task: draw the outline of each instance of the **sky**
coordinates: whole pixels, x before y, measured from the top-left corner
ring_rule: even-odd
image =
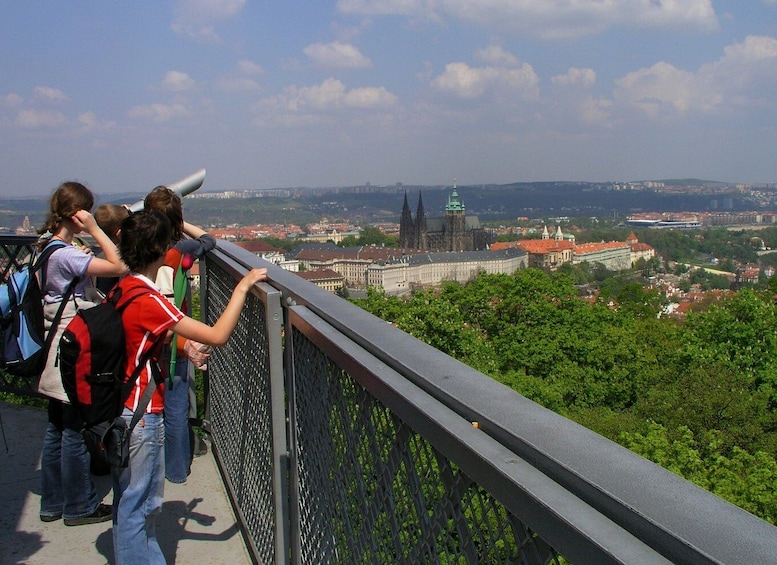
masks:
[[[23,0],[0,0],[0,197],[47,197],[62,180],[80,180],[98,194],[145,190],[185,177],[203,167],[207,171],[202,190],[373,185],[459,185],[563,180],[596,182],[688,178],[744,183],[777,182],[777,0],[136,0],[131,2]]]

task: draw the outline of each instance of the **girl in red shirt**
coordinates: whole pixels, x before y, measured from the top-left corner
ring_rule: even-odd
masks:
[[[136,288],[148,289],[129,303],[122,315],[126,338],[127,357],[125,375],[130,376],[147,351],[151,351],[124,408],[123,416],[129,425],[138,402],[158,366],[152,372],[152,364],[157,364],[165,338],[169,330],[180,336],[214,346],[224,345],[235,328],[247,294],[255,283],[266,279],[266,269],[253,269],[238,283],[226,308],[214,325],[210,326],[185,315],[162,295],[154,282],[171,240],[171,226],[165,215],[154,211],[141,211],[126,218],[122,223],[119,250],[122,259],[131,272],[118,283],[124,294],[137,292]],[[156,538],[156,517],[161,510],[165,475],[164,462],[164,382],[159,382],[142,418],[133,430],[130,442],[130,462],[126,469],[113,469],[114,500],[113,505],[113,531],[114,551],[117,565],[127,565],[166,563]]]

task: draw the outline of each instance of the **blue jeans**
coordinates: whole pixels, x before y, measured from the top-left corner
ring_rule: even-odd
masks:
[[[162,564],[166,562],[156,537],[156,520],[163,504],[164,478],[164,418],[162,414],[144,414],[131,434],[129,454],[130,460],[127,468],[112,470],[114,495],[113,508],[113,535],[114,553],[117,565]],[[132,418],[132,411],[125,408],[122,415],[129,425]]]
[[[193,380],[189,374],[189,360],[179,355],[176,360],[175,367],[172,377],[168,379],[165,391],[164,409],[165,415],[165,461],[166,479],[174,483],[185,483],[189,474],[192,458],[190,437],[191,429],[189,424],[190,402],[190,388],[193,384]]]
[[[90,474],[90,457],[80,432],[83,424],[74,407],[58,400],[48,399],[48,423],[44,438],[41,459],[41,475],[42,479],[40,516],[56,516],[60,514],[67,519],[81,518],[92,514],[97,508],[100,502]]]

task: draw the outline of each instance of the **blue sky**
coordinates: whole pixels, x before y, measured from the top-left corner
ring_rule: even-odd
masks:
[[[206,168],[205,190],[372,184],[463,184],[553,180],[618,181],[688,177],[746,183],[777,182],[777,0],[311,0],[262,2],[254,0],[138,0],[134,2],[0,0],[0,197],[47,195],[63,180],[79,179],[98,193],[145,190]]]

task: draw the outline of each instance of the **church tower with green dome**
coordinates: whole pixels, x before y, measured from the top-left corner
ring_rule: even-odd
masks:
[[[406,192],[400,218],[400,229],[399,242],[401,247],[432,252],[461,252],[487,249],[493,239],[492,234],[483,228],[476,216],[467,216],[465,207],[459,196],[455,178],[452,189],[447,199],[444,217],[427,218],[420,193],[415,219],[411,212]]]
[[[444,241],[443,245],[445,251],[461,251],[473,249],[465,243],[466,229],[466,223],[465,206],[459,199],[456,182],[454,178],[453,190],[449,197],[445,207],[444,236]]]

